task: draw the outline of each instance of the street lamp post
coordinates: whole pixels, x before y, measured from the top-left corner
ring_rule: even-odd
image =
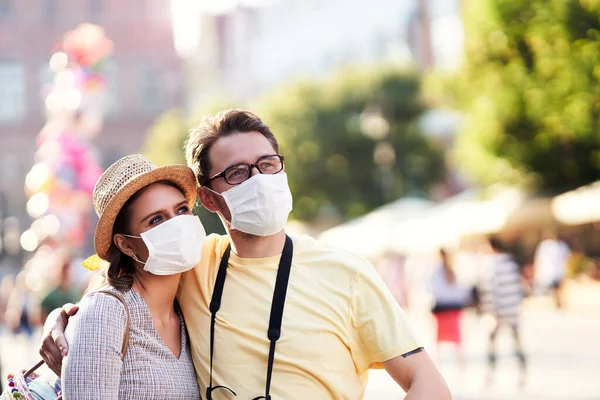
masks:
[[[396,153],[394,149],[387,139],[390,132],[390,127],[389,123],[385,118],[379,106],[368,105],[363,111],[360,116],[360,128],[363,134],[376,142],[373,154],[373,158],[379,169],[379,179],[382,190],[382,196],[385,202],[393,201],[392,195],[395,176],[393,168],[396,162]]]

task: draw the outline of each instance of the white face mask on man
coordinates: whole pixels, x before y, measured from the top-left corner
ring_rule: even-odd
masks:
[[[246,233],[258,236],[268,236],[273,235],[283,230],[292,209],[292,196],[288,184],[287,175],[283,172],[273,174],[258,174],[220,194],[208,188],[212,192],[223,197],[231,213],[230,228]]]
[[[135,260],[144,265],[144,270],[155,275],[172,275],[184,272],[189,270],[199,263],[201,256],[202,248],[206,235],[204,228],[197,216],[191,215],[179,215],[137,236],[122,234],[127,237],[140,238],[144,241],[149,253],[148,259],[144,262],[139,260],[136,256],[132,255]]]

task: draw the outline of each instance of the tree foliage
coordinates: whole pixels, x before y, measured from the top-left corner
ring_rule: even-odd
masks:
[[[309,221],[329,212],[344,219],[361,215],[376,207],[408,194],[426,195],[431,185],[443,177],[444,166],[442,149],[431,143],[420,132],[417,121],[424,109],[419,96],[419,79],[415,73],[391,68],[344,69],[326,80],[297,82],[280,88],[266,96],[259,105],[260,114],[278,137],[284,154],[291,187],[295,197],[294,216],[299,219]]]
[[[419,130],[417,120],[424,109],[419,96],[419,80],[417,74],[390,68],[370,68],[341,71],[326,79],[297,81],[275,89],[249,105],[237,105],[255,112],[270,126],[279,141],[294,198],[293,218],[309,221],[324,215],[331,215],[345,219],[360,215],[374,208],[407,194],[426,195],[430,186],[444,176],[443,150],[427,140]],[[171,111],[160,118],[146,140],[145,152],[155,163],[184,162],[182,148],[188,129],[201,116],[226,107],[213,105],[197,112],[189,121]]]
[[[598,132],[600,117],[600,1],[592,0],[468,0],[463,2],[466,37],[466,63],[456,82],[455,91],[460,107],[465,111],[466,119],[458,140],[458,157],[466,171],[483,183],[491,183],[499,180],[529,184],[548,194],[565,191],[597,180],[600,172],[600,136]]]

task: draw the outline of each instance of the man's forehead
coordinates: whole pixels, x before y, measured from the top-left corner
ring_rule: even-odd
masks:
[[[269,154],[274,154],[275,150],[267,138],[259,132],[249,132],[247,133],[235,133],[217,140],[211,148],[209,154],[211,162],[211,172],[216,173],[231,165],[239,163],[253,163],[260,157]]]

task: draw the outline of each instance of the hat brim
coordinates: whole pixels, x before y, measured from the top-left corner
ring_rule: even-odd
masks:
[[[191,209],[193,208],[196,200],[196,180],[192,170],[188,167],[184,165],[167,165],[152,170],[137,176],[123,186],[115,196],[110,200],[100,218],[97,225],[94,238],[94,245],[97,255],[102,259],[107,261],[108,252],[113,239],[113,229],[115,221],[124,204],[136,193],[140,190],[154,183],[161,181],[169,181],[176,185],[183,193]]]

